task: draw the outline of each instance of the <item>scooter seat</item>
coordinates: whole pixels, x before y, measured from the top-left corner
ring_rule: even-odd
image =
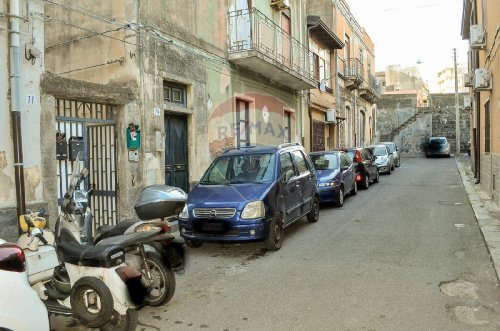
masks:
[[[124,234],[126,230],[138,222],[137,220],[127,220],[119,222],[115,225],[103,225],[97,228],[95,233],[94,242],[97,242],[105,238],[117,236],[122,235]]]
[[[59,244],[58,249],[62,262],[83,266],[108,268],[116,266],[124,262],[125,258],[124,252],[121,246],[117,245],[96,246],[84,245],[73,242],[64,242]]]

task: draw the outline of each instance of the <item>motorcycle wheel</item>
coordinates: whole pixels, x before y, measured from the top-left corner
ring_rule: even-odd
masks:
[[[128,309],[125,315],[120,315],[118,312],[114,311],[110,321],[101,327],[100,328],[101,331],[132,331],[136,329],[138,322],[138,314],[137,310],[133,309]]]
[[[100,327],[107,323],[111,319],[113,312],[113,298],[109,289],[105,283],[96,277],[90,277],[86,276],[77,280],[71,290],[70,301],[71,307],[76,318],[82,322],[85,326],[95,328]]]
[[[155,307],[164,305],[168,303],[174,295],[176,283],[175,276],[172,270],[165,265],[160,255],[155,252],[146,252],[146,256],[152,279],[147,289],[148,293],[147,298],[147,305]],[[141,266],[141,272],[144,278],[147,278],[146,272],[143,263]]]

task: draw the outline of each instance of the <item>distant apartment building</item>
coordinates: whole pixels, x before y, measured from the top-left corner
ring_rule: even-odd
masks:
[[[429,88],[426,82],[422,78],[420,73],[417,67],[411,67],[403,68],[399,65],[391,65],[386,67],[386,71],[377,72],[376,75],[381,83],[383,94],[399,94],[403,95],[410,94],[414,94],[418,97],[416,98],[418,107],[424,107],[428,105]]]
[[[437,79],[436,83],[437,87],[436,93],[455,93],[455,71],[454,67],[448,67],[441,70],[437,73]],[[457,76],[458,92],[463,93],[468,92],[468,88],[464,86],[464,75],[467,71],[466,65],[460,63],[457,67]]]
[[[500,77],[499,73],[500,61],[498,54],[500,42],[500,3],[496,1],[483,1],[473,0],[464,2],[461,31],[462,38],[469,41],[468,64],[464,85],[469,87],[470,98],[465,103],[470,112],[471,121],[471,163],[476,178],[482,189],[489,194],[496,204],[500,206],[500,102]]]

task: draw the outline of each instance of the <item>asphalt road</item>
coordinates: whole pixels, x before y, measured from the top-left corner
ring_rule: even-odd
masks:
[[[360,190],[357,196],[347,198],[343,208],[322,206],[319,223],[310,224],[303,220],[286,229],[283,247],[278,252],[267,252],[261,243],[238,245],[206,244],[199,248],[187,250],[188,260],[185,274],[177,277],[176,295],[168,305],[158,308],[145,308],[140,311],[138,330],[195,330],[199,329],[222,330],[500,330],[500,293],[496,276],[453,159],[416,159],[402,159],[402,166],[390,175],[381,176],[380,183],[371,185],[367,191]],[[59,318],[53,325],[62,331],[74,323]]]

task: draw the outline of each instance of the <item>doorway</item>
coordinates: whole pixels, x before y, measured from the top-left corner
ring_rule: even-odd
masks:
[[[164,122],[165,132],[165,184],[171,186],[178,187],[187,192],[189,191],[188,174],[188,145],[187,122],[187,116],[180,115],[166,114]]]

